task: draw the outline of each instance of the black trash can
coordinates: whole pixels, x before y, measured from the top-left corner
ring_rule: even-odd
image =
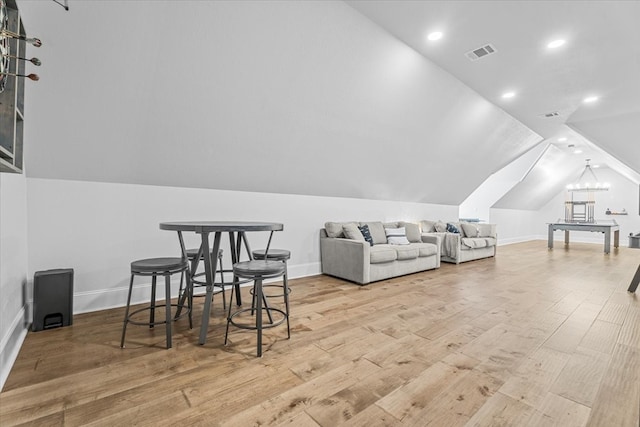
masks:
[[[72,315],[73,311],[73,281],[74,269],[55,269],[53,270],[39,271],[34,274],[33,322],[32,327],[32,331],[38,331],[71,325],[73,321]]]

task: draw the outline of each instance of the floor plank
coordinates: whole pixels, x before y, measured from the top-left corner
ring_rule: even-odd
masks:
[[[184,319],[175,324],[172,350],[164,349],[164,328],[129,327],[126,349],[118,348],[124,312],[122,308],[74,316],[73,326],[28,334],[0,396],[0,425],[188,425],[203,426],[236,425],[351,426],[527,426],[638,426],[640,419],[640,303],[637,296],[626,292],[629,281],[637,269],[640,250],[623,248],[603,256],[601,245],[572,243],[571,247],[548,250],[543,240],[498,247],[497,257],[455,265],[445,263],[438,269],[361,286],[327,276],[291,279],[291,339],[287,339],[284,325],[264,332],[263,358],[255,358],[256,332],[233,329],[228,346],[223,345],[226,318],[219,295],[214,301],[206,345],[197,345],[203,298],[196,299],[193,330]],[[251,300],[247,287],[242,289],[245,302]]]

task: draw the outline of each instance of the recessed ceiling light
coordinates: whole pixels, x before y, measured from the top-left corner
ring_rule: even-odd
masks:
[[[594,168],[598,168],[601,166],[599,165],[595,164],[591,166]]]
[[[551,42],[547,44],[547,47],[551,49],[554,49],[559,47],[565,44],[567,42],[563,39],[559,39],[557,40],[551,41]]]
[[[513,98],[515,96],[515,92],[507,92],[502,95],[502,98],[508,99],[509,98]]]
[[[567,141],[567,138],[565,137],[560,137],[562,138],[558,138],[558,142],[563,142]]]
[[[599,99],[598,96],[589,96],[582,101],[585,103],[591,103],[597,101]]]
[[[435,41],[441,39],[443,35],[443,33],[439,31],[434,31],[436,32],[432,32],[427,36],[428,40],[433,41]]]
[[[575,149],[577,150],[574,150],[574,154],[579,154],[583,153],[583,151],[579,149]]]

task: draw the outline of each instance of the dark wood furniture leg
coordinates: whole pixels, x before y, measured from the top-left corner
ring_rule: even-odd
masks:
[[[634,293],[637,289],[640,282],[640,264],[634,276],[628,289],[628,292]]]

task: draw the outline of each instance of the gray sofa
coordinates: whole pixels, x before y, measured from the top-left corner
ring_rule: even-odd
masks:
[[[456,222],[448,223],[456,227],[459,233],[446,232],[446,223],[439,221],[431,221],[425,220],[420,222],[422,233],[422,240],[426,242],[438,244],[440,249],[441,260],[445,262],[457,264],[468,261],[495,256],[497,243],[497,233],[495,224]]]
[[[440,267],[440,245],[435,242],[424,241],[418,224],[399,222],[388,223],[376,222],[328,222],[320,232],[320,240],[322,273],[348,280],[362,285],[394,277],[436,268]],[[388,244],[384,226],[388,228],[405,228],[408,244]],[[368,225],[374,245],[370,244],[358,230],[358,226]]]

